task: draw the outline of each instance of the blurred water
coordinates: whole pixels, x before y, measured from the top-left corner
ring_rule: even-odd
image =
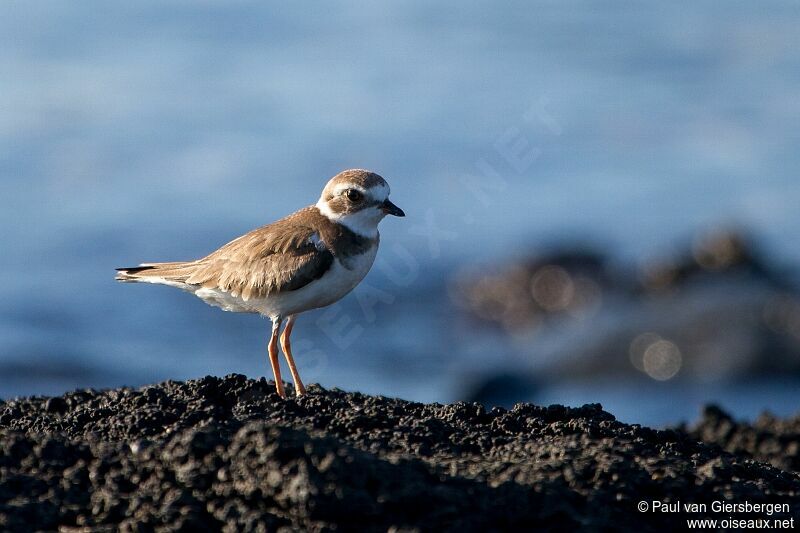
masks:
[[[778,266],[795,268],[800,262],[795,236],[800,228],[800,163],[799,10],[790,2],[633,6],[608,2],[513,4],[407,2],[390,5],[228,2],[148,2],[114,3],[8,2],[0,10],[0,273],[5,281],[0,302],[0,397],[238,372],[256,376],[268,372],[264,350],[268,326],[261,318],[222,313],[169,288],[114,285],[112,268],[148,260],[173,260],[202,256],[238,234],[314,202],[327,177],[347,167],[367,167],[384,175],[393,186],[393,198],[410,216],[384,222],[381,261],[360,292],[329,312],[317,311],[300,320],[296,334],[301,374],[324,385],[424,400],[447,401],[457,398],[464,376],[503,365],[512,355],[489,339],[464,345],[444,294],[443,280],[462,265],[519,256],[547,242],[575,239],[599,243],[624,261],[666,250],[699,227],[732,220],[752,231]],[[781,411],[800,398],[761,387],[760,403]],[[671,405],[674,418],[689,417],[706,396]],[[570,403],[586,399],[567,385],[546,400]],[[665,420],[662,415],[641,412],[643,420]],[[613,397],[599,387],[594,402]]]

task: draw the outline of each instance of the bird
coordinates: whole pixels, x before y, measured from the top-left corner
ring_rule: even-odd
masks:
[[[282,398],[286,398],[280,367],[278,348],[279,341],[294,383],[295,395],[300,396],[306,393],[293,358],[290,339],[297,316],[306,311],[327,306],[339,301],[361,282],[373,265],[380,242],[378,225],[387,214],[404,218],[405,212],[389,200],[390,188],[386,180],[376,173],[362,169],[350,169],[338,173],[327,182],[316,204],[305,207],[285,217],[238,237],[201,259],[179,262],[152,262],[133,267],[116,269],[116,281],[162,284],[182,289],[193,294],[208,304],[229,312],[256,313],[272,320],[268,353],[277,393]]]

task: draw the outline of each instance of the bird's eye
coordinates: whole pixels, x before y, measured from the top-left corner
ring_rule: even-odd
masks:
[[[363,197],[363,195],[359,190],[355,189],[347,189],[346,194],[347,198],[352,202],[356,202],[360,201]]]

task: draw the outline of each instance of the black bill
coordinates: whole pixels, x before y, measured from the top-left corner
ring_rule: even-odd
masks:
[[[405,215],[404,211],[390,201],[390,200],[386,199],[381,206],[384,213],[400,217],[404,217]]]

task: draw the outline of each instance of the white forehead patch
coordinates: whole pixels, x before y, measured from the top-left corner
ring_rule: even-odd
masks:
[[[381,183],[370,188],[370,193],[373,198],[378,201],[385,201],[388,197],[390,193],[390,189],[387,183]]]

